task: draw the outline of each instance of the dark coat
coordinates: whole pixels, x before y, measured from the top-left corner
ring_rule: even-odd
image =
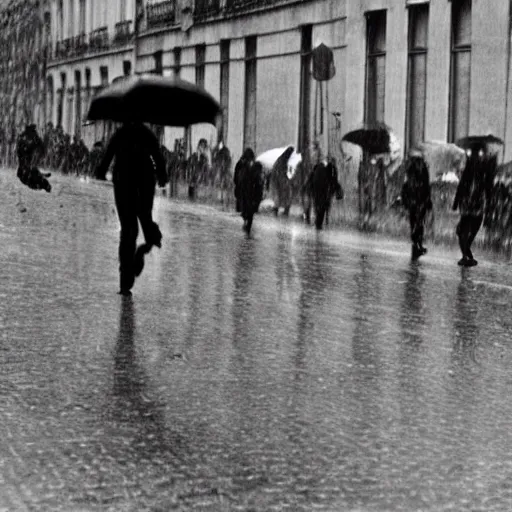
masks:
[[[326,163],[317,163],[308,177],[303,189],[304,193],[312,199],[315,207],[315,224],[318,229],[322,227],[324,220],[328,215],[331,207],[332,199],[335,195],[339,199],[343,199],[343,191],[338,179],[336,167],[332,162]],[[309,223],[309,205],[306,214]]]
[[[251,148],[246,148],[240,159],[238,161],[235,166],[234,174],[233,178],[234,186],[234,193],[236,200],[236,212],[242,212],[241,197],[241,178],[244,173],[252,164],[255,156]]]
[[[432,208],[429,169],[425,161],[420,157],[411,157],[406,165],[406,180],[402,188],[401,196],[403,205],[408,211],[422,209],[428,210]]]
[[[39,136],[34,125],[29,125],[18,138],[16,148],[17,155],[20,168],[32,168],[37,166],[39,159],[44,155],[44,144],[42,140]]]
[[[97,171],[98,179],[105,179],[110,163],[114,157],[113,181],[138,180],[139,176],[150,175],[155,176],[160,186],[164,186],[167,180],[165,162],[161,152],[158,140],[150,129],[141,124],[130,123],[122,126],[115,132],[110,141]]]
[[[241,169],[239,177],[239,187],[240,205],[242,216],[245,220],[253,216],[258,210],[263,197],[264,179],[262,166],[260,162],[250,162]]]
[[[480,216],[484,214],[486,199],[489,200],[492,192],[492,183],[496,170],[496,157],[479,156],[475,148],[467,160],[466,165],[461,177],[456,193],[453,206],[453,210],[459,209],[462,215],[467,215]]]

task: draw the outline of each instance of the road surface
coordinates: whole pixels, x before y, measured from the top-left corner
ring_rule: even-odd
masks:
[[[164,235],[163,248],[150,254],[130,300],[118,296],[117,258],[118,224],[111,187],[55,176],[52,194],[31,191],[16,181],[12,171],[2,171],[0,178],[0,322],[0,511],[157,511],[180,510],[237,511],[499,511],[512,510],[512,316],[512,273],[508,260],[475,250],[480,266],[461,270],[457,249],[433,248],[418,264],[411,263],[408,243],[329,229],[321,233],[295,222],[260,215],[255,219],[253,240],[244,237],[241,218],[214,208],[157,198],[155,215]]]

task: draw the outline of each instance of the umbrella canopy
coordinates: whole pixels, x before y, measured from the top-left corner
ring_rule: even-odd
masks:
[[[110,85],[93,98],[87,117],[90,120],[108,120],[120,122],[129,121],[137,121],[166,126],[187,126],[198,123],[209,123],[215,125],[216,119],[220,109],[219,104],[207,91],[197,85],[178,79],[173,79],[157,75],[131,76]]]
[[[456,143],[456,145],[464,149],[470,149],[473,145],[477,144],[482,145],[487,145],[494,144],[503,145],[503,140],[491,134],[486,135],[477,135],[469,136],[459,139]]]
[[[425,141],[419,144],[418,148],[421,152],[428,166],[431,180],[436,180],[447,174],[452,173],[456,175],[464,169],[467,157],[465,151],[453,143],[449,143],[442,141],[430,140],[432,141]]]
[[[362,128],[351,131],[344,135],[342,140],[360,146],[363,150],[373,154],[387,153],[391,151],[390,145],[391,141],[391,129],[383,124],[375,124],[373,125],[367,125]]]
[[[270,172],[278,159],[287,149],[289,146],[286,147],[276,148],[268,150],[261,154],[256,158],[256,161],[260,162],[267,172]],[[302,156],[294,150],[291,154],[287,162],[288,171],[287,172],[288,178],[291,179],[294,175],[297,169],[298,164],[302,161]]]

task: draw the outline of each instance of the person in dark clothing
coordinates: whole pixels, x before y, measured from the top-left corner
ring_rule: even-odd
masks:
[[[241,189],[240,187],[242,171],[247,168],[251,166],[255,159],[254,151],[250,148],[246,148],[235,166],[233,181],[234,183],[234,193],[236,201],[236,212],[240,213],[242,212],[241,193]]]
[[[18,160],[18,167],[17,176],[21,182],[30,188],[38,190],[43,189],[50,193],[52,187],[46,178],[50,176],[50,173],[42,174],[37,167],[38,163],[44,155],[44,144],[42,140],[39,136],[35,124],[29,124],[17,139],[16,149]]]
[[[206,154],[208,147],[207,139],[201,138],[198,143],[197,151],[191,155],[188,162],[189,184],[188,195],[190,199],[194,200],[196,197],[196,193],[197,185],[203,182],[206,175],[207,175],[208,161]]]
[[[491,191],[491,177],[496,173],[496,157],[487,155],[485,145],[475,144],[468,149],[468,158],[457,189],[453,205],[453,211],[459,209],[461,217],[456,229],[462,256],[458,263],[461,266],[474,266],[478,263],[474,258],[471,250],[471,246],[482,224],[486,202],[489,202]]]
[[[98,169],[97,174],[100,179],[105,179],[110,163],[114,157],[113,178],[115,202],[121,226],[119,250],[120,270],[120,295],[130,295],[136,277],[141,274],[144,264],[144,255],[150,251],[153,246],[160,247],[162,236],[158,225],[153,221],[152,212],[156,181],[161,187],[165,186],[167,179],[165,165],[157,138],[150,129],[139,123],[124,123],[112,136]],[[140,222],[146,243],[137,248],[138,222]]]
[[[99,178],[97,172],[99,166],[103,157],[104,153],[104,148],[103,141],[100,140],[95,142],[92,149],[89,154],[88,161],[88,175],[95,178]],[[103,175],[103,179],[107,178]]]
[[[247,148],[242,157],[237,164],[235,172],[237,179],[235,186],[235,192],[241,215],[244,221],[243,228],[247,235],[250,235],[254,215],[258,210],[263,197],[264,180],[263,173],[263,168],[260,162],[254,161],[254,154],[250,148]]]
[[[429,172],[428,167],[422,155],[419,151],[412,151],[406,166],[406,180],[402,188],[401,195],[403,206],[408,210],[409,214],[410,227],[412,244],[412,258],[417,259],[428,252],[423,245],[424,230],[425,218],[428,211],[432,209]]]

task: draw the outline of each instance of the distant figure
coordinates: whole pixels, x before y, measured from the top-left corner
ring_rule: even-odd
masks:
[[[244,152],[241,159],[237,163],[235,171],[236,180],[235,185],[235,193],[239,210],[244,221],[243,229],[249,236],[251,231],[254,215],[258,210],[263,197],[264,180],[262,164],[254,160],[254,152],[248,147]]]
[[[178,185],[180,177],[184,177],[184,173],[186,173],[187,163],[185,156],[185,147],[182,139],[175,139],[174,144],[174,151],[170,152],[168,159],[166,162],[167,168],[167,172],[169,183],[169,191],[170,197],[178,197]]]
[[[167,179],[164,160],[161,153],[159,142],[151,130],[140,123],[124,123],[113,135],[108,145],[104,156],[99,166],[97,174],[100,179],[105,179],[110,163],[114,157],[113,180],[116,206],[121,226],[119,250],[120,270],[120,295],[130,295],[136,277],[141,274],[144,264],[144,256],[154,246],[161,248],[162,235],[158,226],[153,220],[152,211],[156,182],[164,187]],[[145,238],[145,243],[136,249],[139,221]]]
[[[50,176],[50,173],[44,174],[39,171],[37,166],[44,155],[44,144],[37,132],[35,124],[29,124],[18,138],[16,146],[16,151],[18,159],[18,167],[17,176],[22,183],[35,190],[43,189],[50,193],[52,187],[46,178]]]
[[[413,150],[410,154],[409,159],[406,165],[406,180],[403,185],[401,193],[402,203],[409,213],[410,228],[412,244],[412,258],[417,259],[428,252],[423,245],[425,217],[428,211],[432,209],[429,172],[428,167],[420,151]]]
[[[224,193],[229,189],[231,174],[232,158],[229,150],[221,140],[218,145],[214,150],[212,156],[212,185],[214,185],[217,179],[221,190],[221,202],[224,203]]]
[[[241,157],[235,166],[233,181],[234,183],[234,193],[236,201],[236,212],[240,213],[242,212],[241,199],[241,188],[240,190],[241,177],[243,169],[250,166],[254,162],[255,156],[253,150],[250,148],[246,148],[243,153]]]
[[[343,198],[343,190],[339,182],[335,163],[322,161],[315,164],[313,170],[308,177],[304,185],[303,190],[305,207],[304,212],[305,222],[310,223],[310,218],[311,202],[313,202],[315,210],[315,225],[318,230],[322,229],[325,218],[325,223],[328,224],[328,218],[333,196],[340,200]]]
[[[44,165],[47,167],[51,166],[52,160],[54,141],[55,137],[53,123],[48,121],[46,128],[43,139],[44,148],[45,156],[44,161]]]
[[[102,140],[94,142],[92,149],[89,154],[88,163],[88,175],[97,179],[101,179],[97,173],[98,169],[104,154],[104,144]],[[106,175],[101,178],[106,179]]]
[[[462,259],[457,263],[461,266],[474,266],[478,263],[474,258],[471,250],[471,246],[482,224],[486,201],[489,202],[491,192],[490,183],[490,177],[495,175],[497,166],[496,157],[487,155],[485,145],[475,143],[468,151],[468,158],[457,189],[453,206],[453,210],[459,209],[461,217],[456,230],[459,240],[459,244],[462,254]]]
[[[274,204],[273,212],[277,217],[280,206],[284,207],[284,215],[288,217],[293,197],[293,188],[292,183],[287,174],[288,168],[288,161],[294,151],[294,146],[289,146],[278,158],[274,164],[270,176],[270,182],[269,187]]]
[[[197,185],[203,181],[207,175],[208,167],[208,159],[207,154],[208,148],[208,144],[206,139],[203,138],[198,141],[197,151],[191,155],[188,162],[189,184],[188,195],[189,199],[195,199],[196,193]]]

